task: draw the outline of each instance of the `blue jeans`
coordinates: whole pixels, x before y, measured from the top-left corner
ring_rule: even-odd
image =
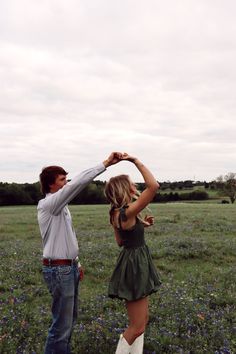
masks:
[[[72,332],[73,325],[76,321],[77,317],[77,305],[79,281],[79,272],[77,264],[74,264],[70,266],[43,266],[43,275],[48,288],[52,296],[52,323],[50,329],[49,327],[48,335],[45,347],[45,354],[67,354],[71,353],[69,344]]]

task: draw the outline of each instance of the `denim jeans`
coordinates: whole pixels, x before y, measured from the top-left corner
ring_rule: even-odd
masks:
[[[73,325],[76,321],[77,317],[77,307],[79,280],[79,272],[77,264],[74,264],[70,266],[43,266],[43,275],[48,288],[52,296],[52,323],[50,329],[49,327],[48,335],[45,347],[45,354],[67,354],[71,353],[70,348],[70,341]]]

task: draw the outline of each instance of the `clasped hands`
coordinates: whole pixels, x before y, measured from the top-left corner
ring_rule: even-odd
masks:
[[[108,158],[104,162],[104,166],[107,167],[117,163],[123,160],[130,161],[130,162],[134,162],[136,158],[126,153],[116,152],[112,152]]]

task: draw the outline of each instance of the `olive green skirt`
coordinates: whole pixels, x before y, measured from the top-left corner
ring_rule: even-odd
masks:
[[[151,257],[150,252],[147,245],[145,243],[143,246],[135,248],[124,248],[121,252],[118,258],[117,263],[109,283],[108,292],[108,297],[115,298],[124,299],[128,301],[133,301],[147,296],[157,291],[161,283],[160,279],[155,266]]]

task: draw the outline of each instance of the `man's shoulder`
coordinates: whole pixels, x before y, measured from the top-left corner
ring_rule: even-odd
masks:
[[[42,208],[44,204],[47,197],[46,195],[45,197],[39,200],[38,202],[37,209],[41,208],[41,206]]]

